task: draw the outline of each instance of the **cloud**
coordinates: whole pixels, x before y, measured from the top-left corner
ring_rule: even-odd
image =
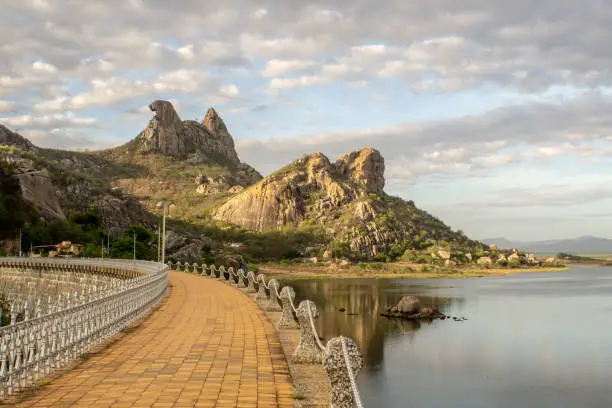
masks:
[[[234,84],[228,84],[223,86],[222,86],[219,91],[220,94],[229,98],[233,98],[237,97],[240,93],[240,91],[238,87]]]
[[[97,119],[91,118],[76,117],[73,113],[67,112],[69,113],[62,114],[39,116],[24,115],[18,116],[0,118],[0,123],[15,129],[25,128],[29,129],[46,130],[73,127],[89,127],[97,123]]]
[[[464,207],[473,208],[484,207],[488,208],[527,207],[534,207],[538,206],[545,207],[591,204],[599,201],[612,199],[612,186],[606,181],[581,181],[576,183],[577,179],[570,182],[541,185],[536,188],[530,186],[524,187],[511,186],[489,193],[487,197],[476,201],[466,201],[459,204]]]
[[[294,59],[290,60],[272,59],[267,62],[263,74],[266,77],[275,77],[290,74],[306,70],[313,68],[317,64],[313,61],[305,60],[298,60]]]
[[[17,113],[19,109],[19,108],[18,104],[12,101],[8,101],[0,100],[0,113]]]
[[[282,160],[289,161],[304,152],[320,151],[335,157],[348,151],[372,145],[380,150],[387,162],[387,176],[392,183],[412,182],[424,176],[435,174],[448,174],[459,177],[481,174],[487,168],[510,165],[536,158],[544,152],[555,156],[565,154],[589,157],[609,155],[611,146],[607,144],[612,126],[612,98],[595,92],[563,105],[540,103],[499,108],[480,116],[470,116],[417,123],[410,122],[386,128],[305,135],[297,138],[260,140],[239,140],[240,153],[248,162],[265,171],[270,171],[285,164]]]

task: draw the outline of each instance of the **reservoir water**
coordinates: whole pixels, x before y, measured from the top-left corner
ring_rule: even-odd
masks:
[[[282,279],[282,285],[289,284],[295,288],[298,301],[308,298],[315,302],[321,314],[317,322],[319,333],[327,339],[340,334],[353,338],[359,345],[364,357],[364,368],[357,379],[364,406],[370,407],[476,408],[561,407],[612,408],[612,268],[576,267],[569,271],[546,273],[528,273],[486,278],[421,280],[401,279],[336,279],[296,280]],[[423,305],[436,307],[446,314],[468,318],[461,322],[450,320],[419,323],[387,319],[378,315],[388,306],[397,302],[404,295],[419,296]]]

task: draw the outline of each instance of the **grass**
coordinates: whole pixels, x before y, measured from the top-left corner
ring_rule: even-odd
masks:
[[[416,265],[403,262],[395,262],[391,263],[379,263],[383,268],[364,268],[357,265],[352,265],[345,267],[332,267],[325,265],[282,265],[274,263],[270,263],[260,266],[260,271],[273,275],[295,279],[351,278],[357,278],[361,277],[368,278],[393,279],[401,278],[422,279],[451,278],[468,278],[505,275],[519,273],[534,273],[563,271],[569,269],[564,266],[555,267],[493,268],[463,267],[441,267],[429,265]]]

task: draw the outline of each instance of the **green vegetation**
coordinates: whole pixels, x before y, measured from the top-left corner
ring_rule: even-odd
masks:
[[[15,168],[7,162],[0,160],[0,240],[14,236],[20,228],[27,224],[36,220],[37,212],[35,206],[23,199],[21,192],[19,181],[15,175]]]
[[[254,263],[286,261],[301,257],[303,248],[324,243],[326,239],[314,228],[305,228],[305,230],[292,229],[258,232],[246,230],[233,226],[225,226],[212,224],[197,227],[198,231],[207,239],[202,248],[202,258],[205,263],[216,263],[220,259],[230,255],[241,255],[247,262]],[[238,244],[233,246],[230,244]]]

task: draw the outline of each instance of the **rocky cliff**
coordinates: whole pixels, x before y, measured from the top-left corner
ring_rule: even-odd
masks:
[[[100,212],[105,230],[117,235],[128,225],[141,224],[154,229],[157,223],[155,215],[161,215],[160,201],[165,200],[170,204],[170,216],[175,219],[191,222],[195,220],[205,221],[216,204],[260,180],[262,176],[248,164],[240,162],[233,139],[224,121],[212,107],[208,110],[202,122],[181,120],[170,102],[158,100],[149,105],[154,115],[142,132],[127,144],[115,148],[93,152],[79,152],[39,148],[22,136],[0,125],[0,159],[15,166],[24,200],[35,204],[40,216],[47,220],[66,219],[70,211],[86,211],[93,206]],[[192,250],[189,260],[194,261],[200,251]],[[188,242],[195,248],[201,242],[190,238]],[[199,233],[191,231],[188,235],[196,238]]]
[[[224,122],[213,108],[209,109],[202,124],[196,121],[182,121],[170,101],[157,100],[148,105],[155,114],[144,131],[135,139],[136,150],[141,153],[159,153],[182,159],[186,159],[192,163],[209,162],[225,162],[235,165],[241,164],[234,146],[234,141],[229,133]]]
[[[376,149],[366,148],[345,154],[333,163],[320,152],[299,159],[228,200],[213,213],[214,219],[258,231],[291,227],[318,226],[327,236],[330,243],[329,247],[342,255],[353,253],[366,258],[372,258],[400,247],[412,247],[426,241],[436,242],[443,241],[462,246],[478,245],[454,232],[442,222],[427,213],[416,208],[413,203],[384,194],[384,159]]]

